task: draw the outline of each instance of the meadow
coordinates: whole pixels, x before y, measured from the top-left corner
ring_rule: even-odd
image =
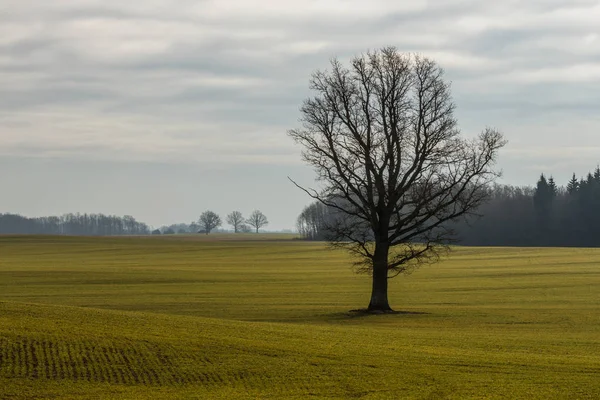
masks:
[[[370,277],[354,274],[345,253],[330,250],[323,244],[292,240],[290,236],[245,235],[99,238],[0,236],[0,399],[152,399],[276,399],[287,398],[306,399],[393,399],[536,398],[600,399],[600,249],[550,248],[456,248],[443,261],[390,281],[390,303],[401,314],[368,316],[348,311],[368,305]]]

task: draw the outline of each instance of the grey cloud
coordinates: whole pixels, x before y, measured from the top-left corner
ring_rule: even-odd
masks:
[[[295,125],[299,103],[309,94],[307,84],[310,71],[326,67],[330,56],[346,57],[387,44],[397,45],[401,50],[418,52],[437,58],[453,82],[455,97],[469,129],[487,124],[503,127],[505,117],[521,119],[536,115],[571,112],[580,119],[591,113],[598,99],[590,90],[599,80],[593,69],[600,59],[592,50],[569,55],[569,47],[553,46],[551,38],[558,36],[567,42],[595,32],[586,19],[582,24],[573,23],[574,18],[587,8],[595,12],[596,2],[535,1],[524,4],[517,2],[492,3],[473,1],[432,1],[426,8],[413,7],[361,13],[345,10],[342,17],[331,11],[305,11],[299,4],[289,5],[302,11],[296,14],[291,10],[280,15],[259,12],[267,3],[255,2],[256,9],[245,15],[233,7],[231,13],[215,13],[215,3],[154,1],[144,4],[140,2],[92,1],[54,4],[43,2],[29,14],[15,1],[12,5],[15,11],[0,18],[14,22],[24,21],[36,27],[0,45],[0,78],[3,87],[0,107],[18,112],[14,119],[29,120],[31,129],[41,125],[34,121],[38,111],[60,109],[59,115],[67,115],[71,106],[84,107],[91,121],[103,121],[102,130],[114,123],[117,129],[132,129],[124,136],[143,137],[144,128],[121,124],[120,119],[129,116],[141,123],[150,123],[155,117],[164,119],[164,125],[178,119],[178,123],[166,131],[162,140],[167,141],[181,132],[199,131],[197,141],[201,143],[210,132],[201,127],[216,124],[226,129],[237,129],[244,124],[271,132]],[[568,82],[569,67],[576,73],[581,82]],[[565,21],[553,27],[559,13],[565,13]],[[66,143],[65,152],[71,145],[74,153],[79,151],[75,143]],[[141,146],[130,151],[149,151]],[[225,137],[236,132],[221,131]]]
[[[40,89],[27,91],[12,91],[4,90],[0,99],[0,108],[6,111],[12,109],[20,110],[55,104],[59,102],[65,105],[72,103],[80,105],[87,102],[95,102],[112,98],[110,91],[102,91],[88,90],[81,88],[72,89],[64,88],[49,89],[41,88]]]

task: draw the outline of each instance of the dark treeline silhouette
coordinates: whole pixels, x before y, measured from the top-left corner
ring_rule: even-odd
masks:
[[[69,213],[59,217],[57,216],[30,218],[14,214],[0,214],[0,234],[40,234],[63,235],[84,235],[97,236],[120,235],[146,235],[151,232],[147,224],[136,221],[132,216],[112,216],[100,214],[73,214]]]
[[[596,168],[594,172],[588,174],[585,178],[577,179],[575,173],[565,186],[558,186],[551,176],[541,175],[535,187],[519,187],[508,185],[495,185],[490,188],[490,200],[476,211],[480,216],[450,226],[456,233],[456,244],[482,246],[559,246],[600,247],[600,168]],[[325,227],[330,216],[330,210],[320,203],[315,202],[304,208],[297,220],[297,229],[304,238],[311,240],[326,240]]]

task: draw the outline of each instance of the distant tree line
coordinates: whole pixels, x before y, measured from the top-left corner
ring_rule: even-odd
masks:
[[[540,246],[563,246],[600,247],[600,168],[596,168],[594,172],[578,180],[575,173],[566,185],[559,187],[551,176],[541,175],[535,187],[518,188],[510,186],[499,186],[492,188],[492,200],[480,209],[481,218],[472,221],[471,226],[461,225],[456,227],[464,244],[473,245]]]
[[[490,200],[477,210],[479,217],[473,217],[463,222],[457,223],[451,227],[457,234],[457,244],[481,246],[559,246],[600,247],[600,168],[596,168],[593,173],[589,173],[583,178],[577,179],[575,173],[565,186],[558,186],[552,176],[541,175],[535,187],[528,186],[520,187],[509,185],[495,185],[489,188]],[[325,240],[327,235],[327,224],[332,218],[332,210],[318,202],[314,202],[303,209],[297,220],[297,230],[307,240]]]
[[[147,224],[139,222],[132,216],[123,216],[123,217],[99,214],[74,214],[70,213],[61,216],[57,216],[30,218],[15,214],[0,214],[0,234],[41,234],[64,235],[88,235],[93,236],[116,235],[146,235],[151,232]]]
[[[152,232],[154,234],[180,234],[201,233],[208,234],[222,226],[222,221],[220,216],[211,210],[207,210],[200,215],[198,221],[194,221],[189,224],[182,223],[163,227]],[[257,234],[260,229],[268,224],[268,219],[260,210],[254,210],[247,219],[243,215],[240,211],[234,211],[227,215],[226,221],[233,229],[234,233],[248,233],[254,230]]]
[[[137,221],[131,216],[111,216],[100,214],[75,214],[71,213],[60,216],[30,218],[15,214],[0,214],[0,234],[38,234],[108,236],[113,235],[188,234],[201,233],[208,234],[222,226],[222,221],[219,215],[212,211],[208,210],[201,214],[198,220],[188,224],[184,223],[174,224],[153,230],[146,224]],[[242,212],[234,211],[228,215],[226,220],[232,227],[235,233],[259,232],[259,230],[268,224],[268,219],[260,210],[254,210],[248,218],[244,218]]]

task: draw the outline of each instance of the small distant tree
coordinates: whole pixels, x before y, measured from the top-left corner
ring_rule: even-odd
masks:
[[[548,186],[552,197],[556,197],[557,193],[558,193],[558,189],[553,177],[551,175],[548,181]]]
[[[164,233],[164,234],[168,235],[172,235],[176,233],[175,232],[172,228],[169,228],[165,230]]]
[[[202,231],[207,235],[214,229],[218,227],[222,224],[220,216],[212,211],[208,210],[203,212],[200,217],[198,222]]]
[[[158,229],[156,229],[152,231],[152,235],[160,235],[162,234],[160,230]]]
[[[256,233],[258,233],[260,228],[264,226],[268,225],[268,220],[266,216],[260,211],[259,210],[255,210],[245,222],[254,228]]]
[[[575,175],[575,173],[573,173],[571,180],[570,179],[567,185],[567,192],[571,195],[575,194],[577,192],[579,185],[579,183]]]
[[[235,233],[239,233],[241,225],[244,223],[244,219],[242,213],[239,211],[232,211],[227,217],[227,223],[233,227]]]
[[[548,181],[542,173],[537,183],[535,192],[533,198],[535,207],[538,213],[542,217],[547,217],[550,212],[554,198],[556,197],[557,191],[556,186],[552,177]]]

